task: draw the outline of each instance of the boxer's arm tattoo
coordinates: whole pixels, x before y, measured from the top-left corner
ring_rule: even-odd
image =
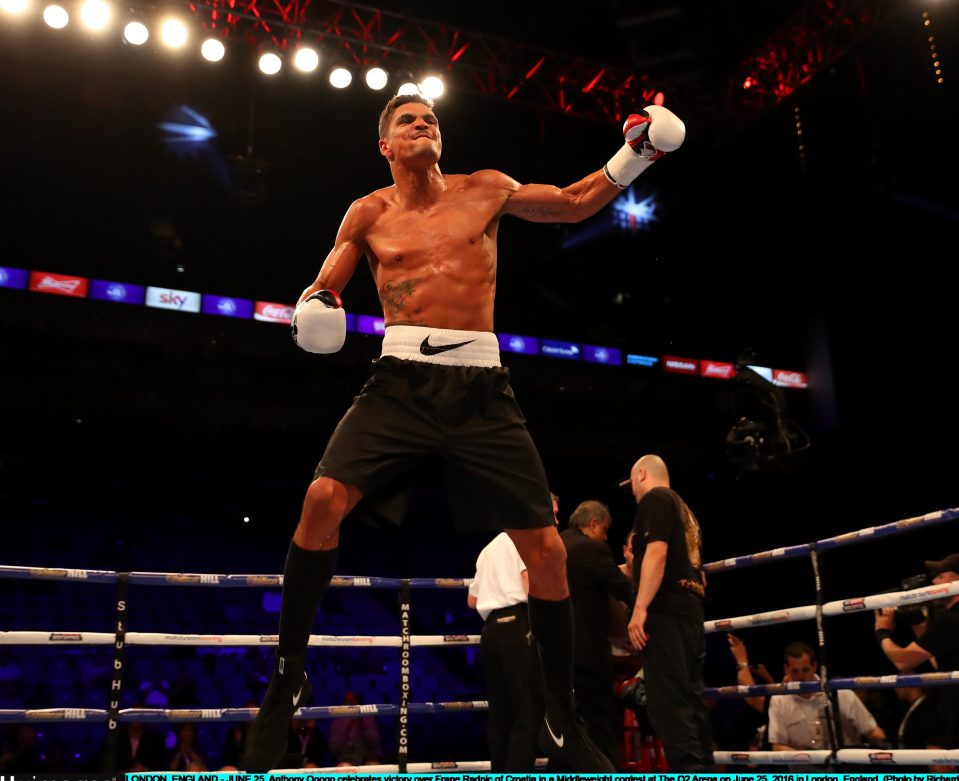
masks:
[[[385,283],[379,291],[385,314],[391,322],[398,323],[395,319],[401,313],[406,311],[408,298],[413,295],[420,280],[416,279],[398,281],[390,280]]]

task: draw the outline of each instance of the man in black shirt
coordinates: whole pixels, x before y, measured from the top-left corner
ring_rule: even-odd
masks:
[[[703,607],[705,580],[702,569],[700,529],[695,516],[680,496],[670,489],[668,469],[660,457],[646,454],[636,462],[631,470],[630,483],[637,505],[633,542],[637,594],[629,626],[630,639],[643,653],[649,717],[656,735],[663,741],[669,772],[708,771],[713,765],[711,728],[703,697],[702,665],[705,654]]]
[[[895,626],[895,610],[889,607],[876,611],[875,635],[884,654],[900,672],[909,672],[929,660],[938,672],[959,671],[959,594],[947,597],[941,604],[935,605],[924,628],[918,630],[916,639],[903,648],[892,639]],[[937,726],[926,736],[928,748],[953,749],[959,747],[959,687],[943,686],[930,689],[927,696],[937,715]],[[940,585],[959,581],[959,553],[955,553],[942,560],[925,562],[926,568],[933,577],[933,584]],[[931,765],[928,772],[953,772],[953,767],[937,770]]]
[[[574,616],[574,688],[578,715],[586,722],[587,733],[596,745],[618,768],[621,764],[622,723],[616,724],[618,714],[614,693],[614,671],[610,641],[610,597],[625,603],[632,602],[632,584],[615,563],[606,536],[612,520],[608,507],[601,502],[589,500],[580,503],[570,518],[569,527],[561,535],[567,554],[567,575]]]

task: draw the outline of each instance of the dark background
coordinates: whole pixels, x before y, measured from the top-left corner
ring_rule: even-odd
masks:
[[[616,554],[632,520],[632,500],[614,487],[641,453],[658,452],[702,522],[707,561],[807,541],[956,505],[953,367],[956,357],[952,275],[956,224],[953,60],[956,10],[945,3],[933,9],[946,83],[936,85],[918,4],[902,3],[873,33],[778,106],[746,117],[728,107],[734,66],[803,3],[685,3],[668,27],[628,32],[615,26],[623,7],[612,2],[542,14],[537,4],[394,4],[394,9],[628,66],[660,51],[693,51],[666,103],[687,120],[688,142],[639,180],[640,191],[658,194],[660,221],[639,235],[611,232],[569,251],[562,244],[582,226],[531,225],[508,217],[500,227],[497,330],[725,361],[752,347],[758,364],[808,372],[810,389],[785,391],[787,413],[813,440],[809,451],[751,472],[729,462],[724,437],[738,416],[732,384],[633,367],[602,367],[509,355],[505,359],[565,518],[583,498],[606,500],[615,517],[610,539]],[[0,505],[0,563],[173,571],[279,572],[305,489],[331,430],[360,387],[380,340],[351,334],[342,353],[323,359],[296,350],[283,327],[0,290]],[[358,77],[347,91],[335,91],[319,76],[257,77],[250,52],[235,51],[219,66],[85,35],[0,19],[2,264],[274,301],[292,301],[315,276],[350,201],[391,181],[376,148],[376,118],[387,95],[371,93]],[[619,126],[542,112],[452,89],[436,106],[444,134],[444,172],[501,169],[519,180],[567,184],[600,167],[621,143]],[[487,535],[453,535],[441,492],[425,488],[403,533],[346,523],[339,571],[357,575],[468,576]],[[955,549],[955,531],[945,527],[829,554],[824,562],[828,599],[889,588]],[[812,602],[809,563],[791,562],[713,576],[707,617],[714,618]],[[871,641],[867,617],[831,622],[839,672],[892,672]],[[208,117],[219,135],[202,155],[179,156],[163,145],[156,125],[184,103]],[[811,625],[794,624],[744,636],[772,669],[784,641],[814,638]],[[373,314],[379,310],[367,270],[361,268],[344,295],[348,311]],[[709,684],[733,681],[721,638],[714,638]],[[259,626],[204,625],[189,631],[273,632],[274,616]],[[793,112],[800,107],[806,162],[798,154]],[[28,599],[29,587],[5,584],[10,599]],[[479,620],[462,610],[462,621],[476,632]]]

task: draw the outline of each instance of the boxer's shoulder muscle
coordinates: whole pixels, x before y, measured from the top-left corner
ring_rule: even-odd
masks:
[[[490,193],[499,192],[505,198],[511,192],[518,188],[519,184],[513,179],[504,173],[500,171],[492,169],[483,169],[463,178],[466,180],[465,186],[472,188],[479,188],[490,191]]]

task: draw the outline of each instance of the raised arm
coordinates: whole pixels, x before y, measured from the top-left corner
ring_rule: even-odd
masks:
[[[602,169],[567,187],[561,188],[552,185],[532,184],[521,185],[503,174],[503,185],[509,191],[502,212],[536,222],[577,222],[593,215],[613,200],[638,176],[667,152],[677,149],[685,139],[685,126],[672,112],[660,106],[648,106],[641,114],[629,115],[623,129],[626,143]]]
[[[529,221],[554,223],[567,222],[578,222],[596,213],[619,195],[623,191],[608,180],[602,171],[596,171],[583,179],[565,188],[540,184],[521,184],[503,175],[508,192],[507,199],[502,211]]]
[[[308,352],[327,354],[336,352],[344,345],[346,330],[346,317],[339,294],[351,278],[365,249],[365,235],[372,220],[375,207],[368,201],[369,196],[353,203],[346,213],[338,231],[334,245],[323,264],[315,281],[304,290],[297,303],[292,322],[292,335],[295,343]]]

